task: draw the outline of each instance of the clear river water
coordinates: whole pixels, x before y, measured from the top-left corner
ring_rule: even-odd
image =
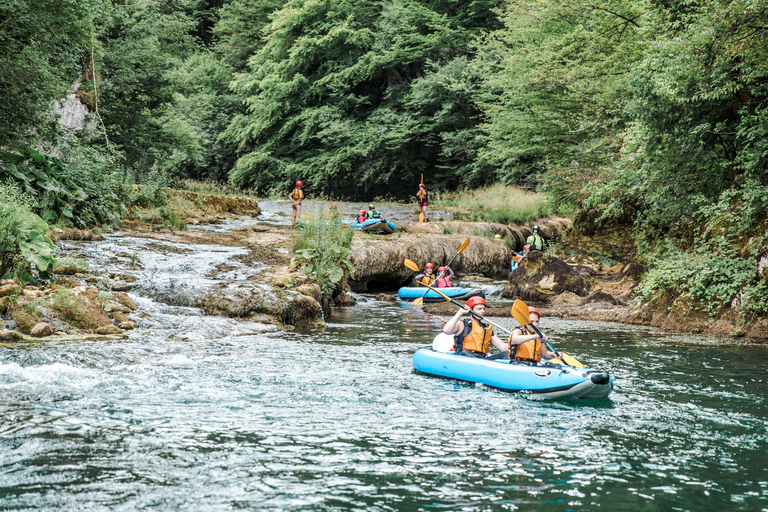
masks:
[[[195,309],[163,304],[144,285],[130,294],[141,310],[149,314],[126,339],[32,343],[0,349],[0,510],[48,510],[483,511],[531,510],[724,511],[768,511],[768,349],[765,344],[659,332],[645,327],[545,318],[541,326],[556,347],[570,352],[592,368],[609,370],[617,386],[608,399],[541,401],[476,385],[429,377],[412,371],[411,356],[417,348],[428,345],[444,321],[404,302],[384,302],[359,294],[357,307],[334,309],[327,330],[307,333],[263,330],[245,322],[203,315]],[[500,317],[494,321],[512,327],[514,320]],[[167,279],[159,276],[158,288],[168,287]],[[114,238],[101,247],[117,245]]]

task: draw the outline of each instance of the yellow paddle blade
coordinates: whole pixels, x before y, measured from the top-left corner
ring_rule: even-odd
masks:
[[[511,309],[511,313],[513,317],[519,323],[524,326],[530,324],[530,317],[528,307],[524,302],[519,299],[516,299]]]
[[[411,270],[417,272],[421,271],[420,270],[419,266],[414,262],[412,260],[406,259],[404,261],[404,265]]]
[[[549,363],[562,365],[565,364],[561,360],[557,358],[554,358],[549,360]]]
[[[422,223],[424,222],[424,217],[423,212],[419,214],[419,222]]]
[[[573,357],[569,355],[562,352],[559,353],[560,357],[564,360],[567,365],[577,368],[583,368],[583,364],[581,363]]]
[[[461,253],[462,252],[467,248],[470,243],[470,238],[467,238],[458,249],[457,253]]]
[[[412,303],[413,305],[418,306],[422,305],[424,300],[423,297],[417,297]]]

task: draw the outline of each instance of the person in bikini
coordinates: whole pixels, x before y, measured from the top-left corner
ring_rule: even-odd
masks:
[[[297,180],[296,184],[296,188],[289,194],[289,198],[292,203],[292,208],[293,212],[292,217],[292,227],[295,228],[296,224],[301,218],[301,204],[304,197],[302,189],[303,182]]]

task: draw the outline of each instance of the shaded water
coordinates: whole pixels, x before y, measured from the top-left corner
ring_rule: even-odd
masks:
[[[679,510],[765,510],[768,504],[766,348],[758,345],[725,343],[707,337],[667,335],[619,325],[545,319],[544,327],[555,343],[594,367],[610,370],[616,381],[616,391],[606,400],[542,402],[474,385],[432,378],[411,371],[411,354],[435,335],[442,321],[404,303],[382,303],[363,297],[358,307],[336,310],[325,333],[252,332],[248,323],[202,316],[195,309],[166,306],[136,297],[140,307],[151,314],[128,339],[119,341],[53,342],[0,350],[0,510],[232,510]]]

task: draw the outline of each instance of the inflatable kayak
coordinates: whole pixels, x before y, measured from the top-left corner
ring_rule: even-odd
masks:
[[[389,234],[393,233],[396,229],[395,225],[391,222],[381,219],[370,219],[362,224],[360,229],[364,232],[368,233],[372,233]]]
[[[424,302],[436,302],[445,301],[445,299],[435,292],[422,286],[416,287],[401,287],[398,291],[399,298],[405,300],[412,300],[420,297],[424,297]],[[456,287],[448,287],[446,288],[439,288],[440,292],[453,299],[464,300],[474,296],[478,296],[485,297],[483,290],[474,288]]]
[[[388,234],[392,233],[396,230],[396,226],[391,222],[381,219],[369,219],[361,223],[354,221],[343,222],[343,224],[356,229],[360,229],[363,231],[370,233],[381,233]]]
[[[504,360],[489,360],[458,355],[436,351],[430,348],[421,348],[413,356],[413,368],[419,372],[435,376],[482,384],[505,391],[523,393],[535,398],[605,398],[613,391],[613,380],[608,372],[546,363],[542,362],[530,365],[525,362]]]

